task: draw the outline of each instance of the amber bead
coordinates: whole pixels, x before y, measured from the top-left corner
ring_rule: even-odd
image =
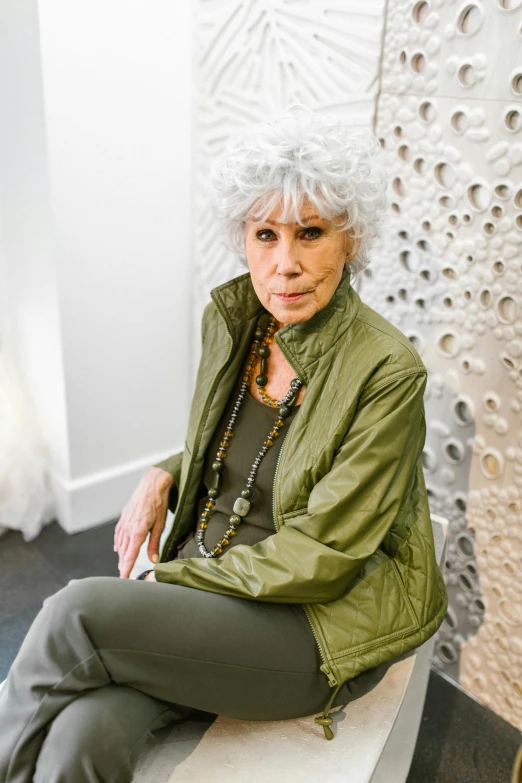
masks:
[[[273,438],[277,437],[279,434],[279,433],[278,429],[275,429],[275,428],[271,430],[269,434]]]
[[[223,551],[221,547],[219,546],[218,546],[214,548],[213,552],[216,554],[221,554]]]
[[[208,528],[208,523],[203,521],[201,521],[199,525],[200,528],[204,530]]]
[[[231,528],[227,530],[227,534],[230,538],[231,537],[236,535],[236,531],[233,529]]]
[[[280,418],[278,418],[275,423],[275,426],[280,427],[282,427],[284,424],[284,420]]]
[[[264,441],[264,445],[269,448],[270,447],[273,445],[273,440],[270,438],[268,438]]]

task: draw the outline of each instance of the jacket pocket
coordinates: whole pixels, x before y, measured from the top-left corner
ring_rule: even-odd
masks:
[[[395,562],[381,550],[377,550],[368,561],[349,591],[341,598],[327,604],[313,604],[313,609],[327,643],[331,660],[337,661],[343,658],[353,658],[379,648],[383,648],[394,641],[409,635],[417,630],[419,626],[399,571]]]

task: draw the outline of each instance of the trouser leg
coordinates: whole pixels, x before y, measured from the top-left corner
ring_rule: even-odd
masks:
[[[51,735],[52,723],[76,701],[90,693],[98,694],[112,684],[122,685],[159,701],[235,718],[255,720],[279,720],[309,715],[322,711],[331,693],[326,677],[319,670],[321,661],[312,632],[301,606],[250,601],[169,584],[104,577],[75,580],[46,601],[29,631],[0,694],[0,783],[31,783],[47,732]],[[70,730],[71,753],[87,753],[78,732]],[[93,712],[98,701],[82,701]],[[124,742],[123,755],[132,743],[132,736]],[[129,728],[129,732],[143,731],[143,725]]]
[[[84,693],[116,682],[162,701],[240,718],[271,719],[297,717],[321,708],[329,691],[324,675],[319,673],[315,643],[301,608],[262,604],[167,584],[103,577],[76,580],[44,601],[43,608],[31,626],[0,694],[0,783],[28,783],[32,780],[46,731],[59,714]]]
[[[83,692],[54,718],[45,737],[38,756],[33,783],[131,783],[135,765],[144,742],[158,729],[176,719],[183,718],[190,710],[174,707],[168,703],[149,696],[127,686],[112,683],[99,688]]]

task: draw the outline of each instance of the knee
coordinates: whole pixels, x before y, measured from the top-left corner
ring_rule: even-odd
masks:
[[[107,589],[106,581],[115,578],[111,577],[88,577],[83,579],[73,579],[64,587],[44,600],[42,608],[55,619],[59,621],[63,618],[69,617],[78,611],[87,612],[100,606],[107,594]]]

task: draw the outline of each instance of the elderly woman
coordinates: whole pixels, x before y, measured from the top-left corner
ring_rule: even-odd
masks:
[[[232,140],[218,164],[214,180],[228,244],[246,257],[249,272],[216,288],[203,316],[202,351],[184,451],[147,470],[121,516],[114,534],[122,578],[100,577],[74,580],[44,603],[15,660],[0,699],[0,783],[130,781],[140,747],[151,731],[198,710],[244,719],[281,720],[321,713],[315,720],[332,739],[330,707],[352,701],[374,685],[390,662],[416,648],[438,630],[447,609],[447,593],[435,559],[427,495],[420,460],[425,438],[423,398],[427,375],[420,357],[403,334],[363,302],[352,286],[350,271],[363,268],[384,202],[378,145],[371,134],[350,134],[342,125],[302,111],[292,111],[278,120]],[[128,580],[140,546],[146,539],[154,568]],[[169,506],[175,516],[158,559],[159,542]]]

